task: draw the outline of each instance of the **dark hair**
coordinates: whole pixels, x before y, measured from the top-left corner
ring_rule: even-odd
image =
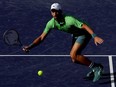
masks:
[[[60,14],[62,14],[62,10],[51,9],[52,12],[56,12],[55,11],[59,13]]]
[[[62,14],[62,10],[58,10],[60,11],[58,12]]]

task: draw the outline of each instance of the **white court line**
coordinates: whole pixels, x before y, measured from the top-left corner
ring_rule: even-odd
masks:
[[[113,63],[112,56],[109,56],[108,58],[109,60],[109,64],[110,72],[111,76],[110,74],[111,83],[111,87],[115,87],[115,81],[114,76]]]
[[[70,55],[0,55],[0,57],[19,57],[17,56],[21,57],[25,56],[23,57],[30,57],[28,56],[33,57],[70,57]],[[92,57],[105,57],[112,56],[116,57],[116,55],[85,55],[83,56]]]

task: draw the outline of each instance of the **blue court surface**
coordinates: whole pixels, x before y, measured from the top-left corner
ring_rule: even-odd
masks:
[[[3,87],[115,87],[116,77],[116,72],[114,72],[115,70],[116,69],[111,66],[115,66],[114,56],[113,58],[112,56],[113,62],[113,64],[108,62],[109,59],[112,59],[106,56],[104,57],[91,57],[92,60],[96,60],[96,62],[99,62],[103,64],[105,68],[104,69],[104,73],[99,81],[93,83],[91,79],[86,79],[85,77],[87,73],[89,70],[87,67],[77,64],[72,63],[69,56],[45,56],[40,55],[36,56],[20,56],[12,55],[8,57],[7,56],[1,57],[0,58],[1,63],[0,64],[1,68],[0,69],[0,86]],[[43,70],[43,74],[42,76],[38,76],[37,74],[38,70]],[[114,70],[113,72],[111,71]]]
[[[116,79],[116,48],[115,43],[116,45],[116,38],[115,40],[116,34],[116,1],[114,0],[0,0],[0,87],[115,87]],[[82,65],[76,64],[72,62],[70,57],[69,55],[71,47],[72,38],[71,35],[57,30],[52,30],[43,43],[38,46],[34,48],[27,54],[23,52],[20,46],[9,46],[5,44],[3,38],[3,34],[6,30],[10,29],[14,29],[18,31],[20,38],[21,42],[25,45],[26,45],[30,44],[33,40],[41,34],[44,29],[47,22],[47,21],[51,19],[50,8],[51,4],[55,2],[57,2],[61,4],[63,9],[63,13],[76,17],[87,23],[95,32],[96,34],[104,39],[104,43],[98,46],[95,46],[93,39],[90,41],[86,48],[85,50],[84,48],[83,54],[90,58],[93,61],[102,63],[104,67],[104,73],[101,78],[100,80],[95,83],[93,83],[91,79],[86,79],[85,77],[87,73],[88,71],[89,73],[89,68]],[[38,77],[37,72],[38,70],[43,70],[43,75]]]

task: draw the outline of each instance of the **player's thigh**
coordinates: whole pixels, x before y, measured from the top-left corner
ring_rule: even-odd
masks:
[[[75,42],[73,46],[72,47],[70,54],[72,56],[76,56],[77,52],[80,50],[81,46],[81,44],[76,42]]]
[[[73,45],[71,50],[71,54],[81,54],[81,53],[83,50],[87,45],[91,38],[92,37],[86,37],[82,35],[82,36],[77,37],[77,39],[76,39],[74,44]]]

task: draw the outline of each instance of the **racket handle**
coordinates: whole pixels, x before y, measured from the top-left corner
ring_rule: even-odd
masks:
[[[29,47],[27,46],[22,46],[22,50],[27,53],[30,51]]]

